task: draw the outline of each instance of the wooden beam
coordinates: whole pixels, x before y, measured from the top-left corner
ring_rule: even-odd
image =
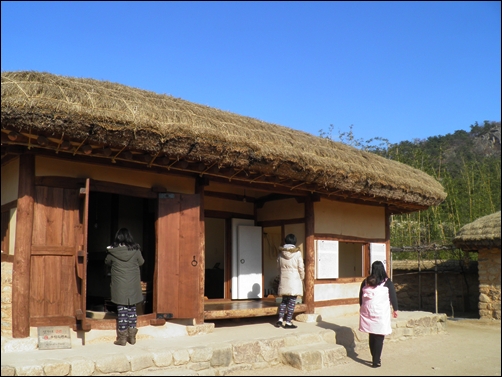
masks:
[[[212,197],[216,197],[228,200],[232,200],[242,202],[243,202],[245,198],[247,202],[255,202],[257,199],[247,196],[221,192],[209,191],[205,190],[207,191],[204,192],[205,196]]]
[[[12,132],[9,132],[8,136],[9,140],[13,141],[17,141],[21,136],[18,132],[14,131],[10,131]]]
[[[208,310],[204,311],[204,319],[207,320],[223,319],[242,318],[256,317],[267,316],[272,316],[278,314],[278,303],[277,306],[266,306],[258,308],[234,309]],[[302,313],[306,312],[307,305],[303,304],[297,304],[295,307],[294,313]]]
[[[44,186],[64,188],[73,189],[77,189],[85,186],[85,180],[81,178],[62,177],[56,176],[42,176],[40,177],[35,177],[34,182],[35,186]]]
[[[49,144],[49,140],[44,136],[43,135],[39,135],[37,139],[38,144],[42,146],[47,146]]]
[[[124,148],[112,158],[112,163],[118,163],[114,158],[119,158],[125,167],[132,169],[144,169],[143,164],[148,164],[152,171],[161,174],[165,174],[163,167],[169,170],[179,171],[182,175],[191,174],[204,175],[217,182],[225,182],[232,181],[233,184],[250,187],[254,190],[280,193],[299,196],[304,196],[315,193],[320,197],[350,203],[379,206],[388,205],[390,214],[400,214],[428,209],[427,205],[415,204],[379,196],[375,196],[370,193],[364,194],[348,191],[338,190],[296,180],[291,180],[284,177],[276,177],[265,174],[252,178],[259,173],[255,171],[237,170],[233,168],[220,167],[215,163],[208,168],[200,162],[181,160],[172,160],[167,156],[151,159],[147,161],[150,156],[146,154],[142,155],[134,154]],[[55,149],[56,154],[60,151],[75,153],[75,161],[90,161],[85,159],[86,154],[98,157],[110,157],[112,151],[109,147],[102,149],[102,145],[95,145],[96,150],[88,146],[75,149],[70,141],[59,140],[52,142],[53,138],[47,137],[49,144],[43,147],[39,144],[31,145],[27,136],[20,134],[15,141],[11,141],[8,136],[10,131],[2,130],[2,159],[2,163],[6,163],[6,154],[18,153],[18,150],[4,148],[9,143],[18,144],[27,144],[29,148],[37,147],[37,153],[44,154],[49,150]],[[142,166],[136,166],[126,162],[131,162]],[[57,148],[52,148],[52,144],[57,144]],[[83,158],[78,159],[79,155]]]
[[[73,316],[47,316],[45,317],[34,317],[30,318],[30,327],[55,326],[68,326],[73,327],[76,322],[76,318]]]
[[[315,305],[317,307],[338,306],[359,304],[359,299],[357,298],[349,298],[345,299],[337,299],[322,301],[316,302]]]
[[[30,331],[30,279],[31,245],[33,225],[34,207],[34,200],[35,192],[34,188],[35,166],[35,156],[32,154],[24,154],[20,156],[19,169],[19,180],[17,210],[15,246],[12,285],[12,336],[15,338],[22,338],[29,337]]]

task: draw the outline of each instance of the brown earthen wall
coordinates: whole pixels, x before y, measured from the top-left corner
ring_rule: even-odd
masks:
[[[477,268],[476,263],[473,263],[465,273],[462,273],[457,260],[456,263],[443,264],[438,270],[437,279],[438,313],[445,313],[449,316],[470,313],[475,315],[477,311],[479,292],[479,286]],[[400,310],[412,311],[419,310],[433,312],[436,310],[435,305],[436,300],[435,295],[435,277],[434,268],[429,266],[421,271],[419,280],[418,268],[415,261],[415,268],[410,268],[410,266],[400,266],[400,263],[394,262],[393,275],[393,282],[395,286]]]

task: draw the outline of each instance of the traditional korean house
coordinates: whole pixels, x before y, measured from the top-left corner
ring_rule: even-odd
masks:
[[[110,278],[103,262],[108,246],[119,227],[128,227],[141,247],[146,262],[141,271],[145,299],[139,310],[138,326],[161,325],[171,319],[190,319],[197,324],[216,319],[272,315],[276,313],[276,256],[286,234],[296,234],[306,265],[305,290],[296,312],[310,314],[358,312],[358,287],[370,269],[371,261],[380,259],[390,268],[389,222],[391,215],[423,210],[440,203],[447,197],[440,183],[420,170],[325,138],[179,99],[109,82],[36,72],[2,72],[1,91],[2,159],[1,169],[2,239],[2,268],[12,268],[11,329],[12,337],[29,337],[30,327],[65,325],[79,331],[116,328],[109,293]]]
[[[478,306],[480,318],[501,320],[501,210],[492,214],[478,218],[478,219],[462,227],[454,239],[453,242],[456,247],[467,252],[474,252],[478,253],[479,298]]]

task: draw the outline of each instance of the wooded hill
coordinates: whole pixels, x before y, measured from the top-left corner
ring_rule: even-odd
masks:
[[[452,240],[461,227],[481,217],[495,212],[501,209],[501,123],[485,121],[483,125],[475,123],[469,132],[461,130],[442,136],[432,136],[424,140],[404,141],[393,145],[385,139],[376,137],[367,141],[353,138],[352,125],[349,132],[339,133],[340,141],[351,145],[409,165],[425,172],[440,181],[448,195],[443,203],[427,210],[409,214],[393,216],[391,226],[391,245],[394,247],[438,245],[452,245]],[[332,138],[321,130],[320,137]]]

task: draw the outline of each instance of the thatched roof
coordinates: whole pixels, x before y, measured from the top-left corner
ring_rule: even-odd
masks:
[[[315,193],[336,198],[389,204],[391,212],[407,212],[419,210],[441,203],[446,197],[443,187],[432,177],[417,169],[343,144],[303,132],[175,98],[105,81],[67,77],[46,73],[23,71],[19,72],[2,72],[1,89],[2,155],[7,154],[3,146],[15,144],[85,155],[146,164],[151,168],[183,169],[212,177],[223,177],[250,182],[257,187],[261,185],[286,188],[292,192]]]
[[[456,247],[465,250],[474,250],[474,251],[485,248],[501,248],[501,210],[492,214],[480,218],[462,227],[454,239],[453,242]]]

